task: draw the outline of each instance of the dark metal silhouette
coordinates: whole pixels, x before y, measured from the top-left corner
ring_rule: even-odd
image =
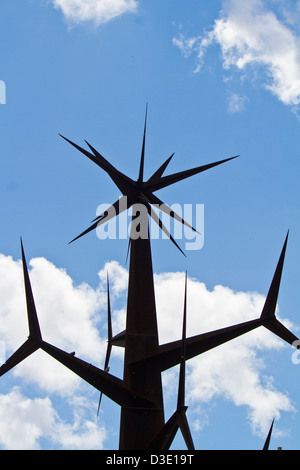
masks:
[[[265,443],[264,442],[263,450],[269,450],[269,447],[271,436],[274,423],[274,419],[273,419],[267,436]]]
[[[162,176],[174,153],[166,161],[147,181],[143,182],[144,168],[145,140],[146,132],[147,110],[146,110],[143,139],[138,180],[135,181],[125,175],[118,170],[111,164],[95,149],[86,141],[92,153],[89,152],[60,134],[68,142],[94,162],[108,174],[122,193],[123,197],[118,200],[102,214],[91,222],[95,222],[86,230],[70,242],[71,243],[109,220],[113,217],[130,208],[135,204],[142,204],[147,210],[149,214],[180,251],[182,251],[155,212],[151,210],[151,204],[159,205],[159,208],[171,217],[195,231],[197,231],[172,210],[156,196],[153,192],[185,179],[236,158],[237,156],[229,158],[216,162],[166,176]]]
[[[104,370],[105,372],[109,372],[109,362],[111,354],[112,346],[112,329],[111,310],[110,299],[109,284],[108,273],[107,276],[107,304],[108,314],[107,318],[108,324],[108,334],[107,347],[105,359]],[[102,393],[101,391],[98,406],[97,415],[98,417],[99,413],[102,397]]]
[[[186,416],[187,406],[185,406],[185,378],[186,346],[186,322],[187,282],[187,274],[186,272],[185,285],[184,305],[183,322],[182,333],[181,354],[180,361],[179,382],[178,391],[177,408],[175,412],[155,437],[146,450],[164,450],[169,449],[178,430],[180,428],[186,443],[188,450],[195,450],[194,445],[190,430]]]
[[[150,238],[140,238],[131,237],[128,294],[127,303],[126,330],[112,337],[109,289],[108,283],[108,347],[104,371],[46,342],[42,338],[27,268],[22,242],[21,245],[29,329],[29,337],[24,343],[0,368],[0,376],[40,348],[56,359],[98,390],[105,395],[121,406],[119,450],[148,449],[164,450],[169,448],[178,429],[182,432],[188,449],[194,450],[194,446],[186,417],[185,392],[185,361],[248,332],[260,326],[264,326],[291,344],[298,338],[277,320],[275,312],[288,236],[287,234],[261,315],[256,319],[195,336],[186,338],[186,311],[187,277],[185,281],[185,290],[182,338],[175,342],[159,345]],[[89,158],[106,171],[129,201],[130,206],[137,202],[144,204],[147,209],[145,224],[148,224],[148,213],[151,217],[150,204],[160,202],[152,192],[230,160],[225,160],[167,176],[162,176],[172,156],[155,172],[147,182],[143,181],[146,123],[145,119],[143,140],[138,180],[134,181],[118,171],[92,147],[88,144],[93,153],[88,152],[75,144],[71,143]],[[165,422],[161,375],[163,371],[180,363],[177,409],[170,419]],[[120,346],[125,348],[123,380],[114,376],[107,370],[112,345]],[[96,218],[96,222],[76,239],[95,228],[104,221],[105,213]],[[182,223],[187,223],[169,209],[165,211]],[[116,214],[120,214],[120,203],[118,201],[111,206],[116,210]],[[163,224],[156,220],[163,231]],[[169,233],[171,241],[177,245]]]

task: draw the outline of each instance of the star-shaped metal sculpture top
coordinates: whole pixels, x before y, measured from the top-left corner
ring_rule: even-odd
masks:
[[[138,179],[133,180],[118,170],[110,163],[91,145],[85,140],[91,152],[86,150],[60,134],[58,134],[94,162],[109,175],[121,192],[123,196],[120,198],[105,211],[92,221],[92,225],[69,243],[71,243],[96,228],[135,204],[141,204],[145,206],[149,214],[162,230],[178,248],[183,253],[180,248],[157,215],[151,208],[151,204],[158,206],[160,209],[171,217],[195,231],[197,231],[154,194],[158,190],[168,186],[236,158],[236,156],[219,161],[169,175],[163,176],[166,169],[174,154],[174,152],[146,182],[144,179],[145,140],[146,136],[147,106],[146,108],[145,121]]]

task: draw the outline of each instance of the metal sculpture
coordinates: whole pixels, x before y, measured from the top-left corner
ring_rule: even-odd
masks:
[[[95,388],[100,391],[99,407],[103,393],[121,406],[121,412],[119,446],[119,450],[164,450],[169,449],[178,429],[182,432],[188,449],[193,450],[194,446],[186,416],[185,393],[185,361],[261,326],[265,327],[292,345],[297,338],[275,317],[275,312],[288,236],[285,240],[273,278],[260,316],[256,319],[206,333],[186,338],[186,321],[187,275],[185,281],[182,338],[177,341],[159,345],[150,238],[137,237],[131,232],[130,243],[130,257],[126,323],[126,330],[115,336],[112,335],[109,287],[108,282],[108,345],[104,370],[98,368],[46,342],[42,338],[21,239],[21,246],[29,330],[29,337],[23,344],[0,368],[0,376],[5,373],[39,348],[43,350],[75,373]],[[138,203],[145,207],[144,221],[148,233],[149,214],[176,246],[182,251],[158,217],[153,216],[150,205],[163,203],[152,192],[231,160],[232,158],[166,176],[162,176],[173,155],[144,183],[143,179],[147,109],[146,111],[139,175],[136,182],[116,169],[96,150],[88,143],[91,153],[65,138],[71,144],[107,172],[127,200],[126,209]],[[163,371],[180,364],[177,407],[173,415],[165,422],[161,375]],[[112,346],[125,347],[123,378],[121,379],[109,373],[108,365]],[[73,241],[92,230],[123,210],[121,198],[111,206],[115,211],[101,214],[93,222],[92,226],[76,237]],[[193,228],[167,206],[163,205],[165,213],[193,229]]]

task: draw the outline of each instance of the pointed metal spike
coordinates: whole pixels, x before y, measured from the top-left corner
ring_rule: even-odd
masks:
[[[112,337],[112,329],[111,310],[110,294],[109,283],[109,277],[107,272],[107,302],[108,316],[107,321],[108,319],[108,341],[110,344]]]
[[[85,140],[86,143],[92,151],[94,155],[97,160],[97,163],[111,178],[123,194],[127,194],[132,190],[135,185],[135,182],[124,174],[118,170],[106,159],[90,144]]]
[[[46,352],[95,388],[102,392],[118,404],[122,406],[139,407],[154,407],[155,405],[147,399],[131,391],[126,385],[123,380],[116,377],[96,367],[91,364],[80,359],[46,342],[42,341],[39,346]]]
[[[145,188],[152,191],[156,191],[163,188],[185,179],[214,167],[234,159],[238,157],[238,156],[233,157],[216,162],[180,172],[167,176],[161,177],[159,181],[154,183],[145,183]]]
[[[183,436],[188,449],[189,450],[195,450],[195,449],[191,433],[187,419],[186,415],[186,411],[187,407],[185,407],[185,408],[180,414],[178,418],[179,422],[179,426]]]
[[[100,394],[98,405],[97,412],[97,418],[99,415],[100,409],[102,398],[103,393],[101,391]]]
[[[83,232],[68,243],[69,244],[70,244],[82,237],[84,235],[88,233],[96,228],[99,222],[98,221],[96,222],[90,227]]]
[[[198,231],[187,222],[183,219],[173,210],[166,204],[161,201],[156,195],[152,194],[150,195],[148,199],[151,204],[158,205],[159,210],[163,211],[165,213],[179,222],[196,232],[199,233]]]
[[[146,448],[147,451],[152,450],[156,451],[161,450],[169,450],[176,435],[179,427],[179,415],[176,410],[168,420],[161,428],[157,434],[149,444]]]
[[[38,349],[39,349],[41,343],[30,337],[12,354],[0,368],[0,376],[4,375],[7,372],[17,365]]]
[[[96,158],[95,155],[92,154],[67,138],[60,134],[58,135],[63,138],[65,140],[82,153],[94,162],[94,163],[99,164],[99,163]]]
[[[269,449],[269,445],[271,437],[273,427],[274,423],[274,419],[273,418],[271,425],[265,442],[262,450],[267,450]]]
[[[113,170],[117,172],[119,171],[101,155],[89,142],[85,140],[86,144],[88,145],[90,149],[93,153],[99,160],[99,165],[100,163],[107,169]]]
[[[284,261],[287,244],[289,232],[288,232],[283,246],[277,266],[275,271],[269,291],[261,315],[261,319],[264,320],[270,318],[274,318],[277,301],[283,268]]]
[[[91,221],[90,223],[93,223],[97,221],[99,222],[101,219],[105,217],[105,211],[104,213],[99,216],[98,216],[92,220]]]
[[[148,185],[153,184],[157,182],[159,182],[160,179],[168,165],[174,155],[174,152],[155,173],[148,179],[147,184]]]
[[[125,194],[133,190],[136,183],[118,170],[111,164],[98,152],[86,141],[87,145],[89,146],[93,153],[91,153],[81,147],[65,137],[59,134],[62,138],[68,142],[95,163],[108,174],[123,194]]]
[[[143,202],[145,205],[150,216],[158,225],[161,229],[173,243],[186,258],[185,254],[176,242],[163,223],[155,212],[156,211],[153,211],[151,207],[149,198],[143,193],[142,194],[141,192],[140,197],[144,202]]]
[[[118,215],[124,211],[130,208],[133,202],[133,196],[131,195],[128,196],[126,195],[121,197],[116,201],[102,213],[101,214],[91,221],[91,223],[98,221],[99,222],[103,219],[103,223]]]
[[[112,347],[111,340],[112,342],[112,331],[111,310],[110,296],[109,283],[109,277],[107,272],[107,311],[108,333],[108,343],[107,347],[105,360],[104,371],[107,372],[109,371],[109,363]],[[97,412],[97,418],[99,414],[102,397],[102,391],[100,394]]]
[[[296,347],[298,343],[294,343],[299,339],[289,330],[277,319],[275,315],[281,279],[289,232],[288,231],[280,256],[265,302],[260,318],[262,325],[268,329],[288,343]]]
[[[104,169],[106,170],[106,168],[105,164],[112,166],[107,160],[98,153],[97,155],[89,152],[77,144],[73,142],[69,139],[60,134],[58,135],[61,137],[86,156],[99,166]],[[92,150],[92,147],[85,141],[89,146]]]
[[[127,197],[128,196],[123,196],[119,199],[94,220],[95,222],[87,229],[68,243],[70,244],[84,235],[95,229],[99,226],[107,222],[124,211],[131,207],[133,203],[133,196]]]
[[[21,246],[23,270],[25,289],[26,300],[27,308],[27,314],[29,330],[29,334],[28,338],[6,361],[0,368],[0,377],[21,362],[34,352],[41,347],[42,342],[42,338],[37,315],[30,281],[27,266],[23,245],[21,237]]]
[[[186,256],[185,254],[180,247],[176,242],[163,223],[154,211],[152,211],[150,206],[151,205],[147,204],[148,212],[149,214],[152,218],[158,225],[161,229],[168,237],[172,242],[179,250],[186,258]]]
[[[183,320],[182,333],[181,350],[180,369],[179,378],[178,399],[177,403],[178,423],[187,446],[190,451],[195,449],[193,442],[192,437],[186,415],[187,407],[185,404],[185,374],[186,370],[185,366],[186,360],[186,339],[187,305],[187,271],[185,277],[185,288],[184,299]]]
[[[144,127],[143,139],[141,155],[140,165],[138,181],[140,183],[142,183],[143,179],[144,168],[144,164],[145,146],[146,126],[147,118],[147,114],[148,104],[146,106],[145,120]]]
[[[185,288],[184,299],[183,320],[182,331],[181,354],[180,362],[179,381],[178,394],[177,407],[177,412],[184,407],[185,395],[185,373],[186,351],[186,315],[187,293],[187,272],[185,278]]]
[[[30,337],[38,340],[42,340],[42,337],[39,324],[33,295],[29,276],[27,266],[22,239],[21,237],[21,246],[22,258],[23,270],[25,289],[27,308],[28,321],[29,329],[29,335]]]
[[[135,195],[130,194],[129,196],[126,195],[121,197],[104,212],[94,220],[101,219],[97,222],[99,226],[107,222],[113,218],[117,216],[126,210],[127,210],[134,204],[136,200]]]
[[[297,350],[297,345],[299,345],[299,340],[297,336],[296,336],[287,328],[279,321],[274,317],[275,318],[268,319],[266,320],[261,324],[285,341],[296,348]]]

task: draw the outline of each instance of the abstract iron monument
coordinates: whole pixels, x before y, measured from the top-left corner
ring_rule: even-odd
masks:
[[[109,290],[108,283],[108,343],[104,371],[44,341],[42,337],[26,263],[22,240],[21,245],[29,330],[29,337],[18,350],[0,367],[1,376],[38,349],[42,349],[94,387],[100,391],[99,407],[103,393],[121,406],[119,450],[168,450],[179,428],[183,435],[188,449],[193,451],[194,445],[186,416],[185,393],[185,364],[187,360],[240,336],[262,325],[292,345],[297,338],[275,317],[275,312],[286,248],[288,235],[285,240],[273,278],[260,316],[256,319],[210,332],[186,338],[186,321],[187,275],[185,281],[182,337],[177,341],[159,345],[150,240],[150,236],[142,238],[131,235],[129,244],[130,252],[129,277],[126,322],[126,329],[114,337],[112,333]],[[109,175],[127,200],[127,209],[137,203],[146,208],[144,220],[148,227],[149,216],[153,217],[155,221],[177,247],[179,247],[162,222],[151,209],[151,204],[159,204],[169,216],[195,230],[153,194],[157,190],[231,160],[230,158],[167,176],[162,176],[173,155],[146,181],[143,180],[147,110],[146,113],[138,180],[134,181],[119,171],[88,143],[90,152],[64,138],[95,163]],[[173,415],[165,422],[161,372],[180,364],[177,408]],[[112,346],[125,347],[123,380],[109,373],[109,360]],[[110,214],[118,214],[124,209],[121,198],[111,206],[115,211],[108,211],[100,215],[94,220],[92,225],[74,240],[108,221]],[[263,449],[268,449],[271,429]]]

